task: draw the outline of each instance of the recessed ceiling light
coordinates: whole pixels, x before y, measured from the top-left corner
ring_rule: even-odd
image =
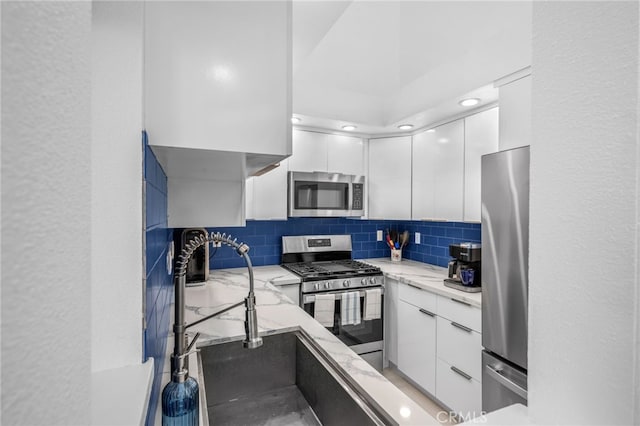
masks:
[[[301,119],[298,117],[293,116],[291,119],[291,123],[293,124],[297,124],[301,122]]]
[[[449,141],[449,139],[447,138],[441,138],[437,140],[439,141],[437,142],[444,144],[444,143],[448,143]]]
[[[355,130],[357,127],[354,125],[343,125],[342,128],[343,130],[350,131]]]
[[[402,124],[398,126],[399,129],[404,130],[408,130],[413,128],[413,125],[411,124]]]
[[[476,98],[467,98],[469,99],[465,99],[459,102],[460,105],[465,107],[474,106],[480,103],[480,99]]]
[[[431,129],[426,130],[426,132],[431,133],[435,132],[436,131],[435,128],[431,128]]]

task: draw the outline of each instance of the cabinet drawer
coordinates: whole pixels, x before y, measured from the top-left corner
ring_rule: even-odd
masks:
[[[436,385],[435,371],[436,367],[436,317],[426,314],[419,308],[403,301],[398,301],[398,347],[397,351],[398,369],[430,393],[435,393]]]
[[[482,414],[482,387],[480,382],[472,378],[467,378],[455,371],[454,367],[439,359],[437,361],[436,384],[436,397],[446,405],[465,421]]]
[[[400,300],[403,300],[410,304],[417,306],[435,314],[437,305],[437,296],[433,293],[405,283],[400,283],[398,290],[398,296]]]
[[[482,372],[482,343],[481,334],[466,327],[441,317],[437,317],[437,357],[449,364],[453,365],[471,376],[476,380],[481,382]]]
[[[451,298],[438,295],[437,302],[438,315],[470,328],[478,332],[481,332],[481,324],[482,318],[481,313],[481,309],[463,302],[451,299]]]

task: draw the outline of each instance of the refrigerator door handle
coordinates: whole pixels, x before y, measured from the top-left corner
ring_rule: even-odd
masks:
[[[522,398],[526,400],[527,398],[527,390],[523,388],[514,382],[510,380],[501,373],[502,370],[499,370],[488,364],[485,365],[487,372],[493,379],[497,381],[505,387],[516,394]]]

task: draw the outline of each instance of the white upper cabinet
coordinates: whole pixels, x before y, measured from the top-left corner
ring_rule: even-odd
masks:
[[[293,171],[314,172],[318,171],[323,172],[359,175],[365,175],[365,146],[362,139],[355,137],[321,133],[293,129],[293,153],[289,161],[289,170]]]
[[[414,135],[413,140],[412,207],[412,218],[418,220],[432,220],[461,221],[463,217],[463,184],[464,162],[464,120],[458,120],[438,127],[433,131],[427,131]]]
[[[286,220],[287,216],[287,181],[288,159],[280,162],[280,166],[260,176],[257,176],[247,179],[246,204],[247,208],[246,213],[246,219],[274,220],[277,219],[282,220]]]
[[[314,172],[318,171],[323,172],[327,172],[327,152],[328,148],[327,143],[327,134],[314,132],[302,131],[294,129],[292,138],[293,146],[293,153],[289,162],[289,170],[293,171]]]
[[[180,156],[180,148],[196,149],[213,163],[217,162],[215,152],[223,151],[243,154],[235,158],[246,176],[289,155],[291,151],[291,83],[290,78],[291,2],[217,2],[148,2],[145,7],[145,126],[149,134],[149,141],[170,178],[173,172],[170,156]],[[214,175],[202,178],[218,178]]]
[[[377,219],[409,220],[411,216],[411,165],[412,159],[411,154],[411,136],[371,139],[369,143],[369,166],[368,181],[369,219]]]
[[[327,171],[354,175],[365,175],[365,152],[363,139],[354,137],[329,134],[327,137]]]
[[[480,222],[481,218],[481,157],[486,154],[498,151],[498,147],[499,139],[498,135],[499,123],[499,111],[497,107],[465,118],[465,172],[464,176],[465,182],[464,186],[465,190],[464,199],[464,221],[469,222]]]
[[[168,177],[168,195],[169,227],[242,226],[245,219],[245,179],[260,170],[291,155],[291,2],[246,2],[216,1],[212,2],[148,2],[145,6],[144,63],[144,124],[149,136],[149,144]]]

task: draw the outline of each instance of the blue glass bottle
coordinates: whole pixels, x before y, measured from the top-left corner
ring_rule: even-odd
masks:
[[[183,381],[172,381],[167,384],[163,390],[162,395],[162,426],[198,426],[199,422],[199,390],[197,381],[193,377],[188,377]]]

